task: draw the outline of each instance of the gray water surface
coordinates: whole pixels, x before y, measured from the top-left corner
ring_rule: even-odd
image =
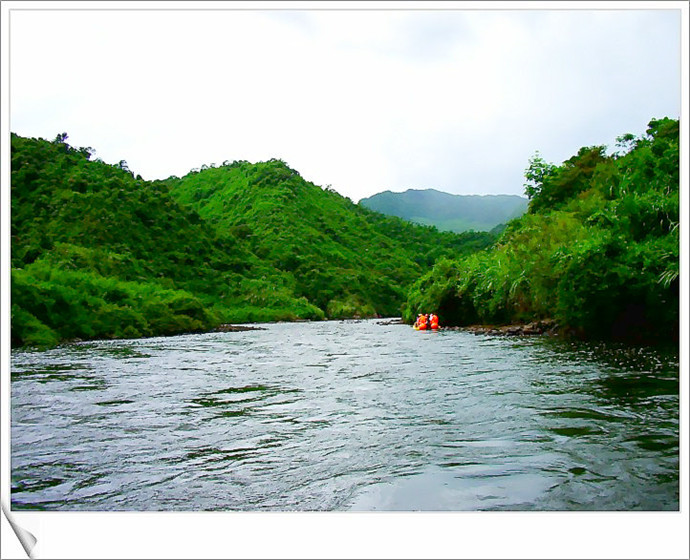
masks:
[[[265,330],[70,344],[45,352],[12,352],[11,423],[12,509],[131,511],[154,510],[313,510],[678,510],[679,397],[677,353],[607,344],[568,343],[548,338],[501,338],[454,331],[418,332],[407,326],[373,320],[268,324]]]

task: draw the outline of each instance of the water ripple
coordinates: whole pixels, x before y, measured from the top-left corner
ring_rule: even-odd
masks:
[[[678,353],[603,344],[566,343],[544,338],[511,339],[476,336],[461,332],[418,333],[403,325],[382,325],[374,321],[334,321],[328,322],[268,325],[265,331],[208,334],[72,344],[45,352],[12,352],[12,507],[19,509],[100,510],[557,510],[678,509]]]

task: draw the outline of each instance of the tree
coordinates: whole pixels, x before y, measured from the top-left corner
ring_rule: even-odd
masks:
[[[621,157],[625,155],[631,151],[635,146],[637,142],[637,138],[631,133],[627,133],[617,137],[616,140],[616,146],[620,149],[615,153],[615,157]]]
[[[557,167],[545,161],[541,156],[540,152],[536,151],[534,155],[529,160],[529,165],[525,172],[525,177],[527,181],[524,185],[526,195],[531,199],[537,197],[541,192],[545,179],[553,175]]]

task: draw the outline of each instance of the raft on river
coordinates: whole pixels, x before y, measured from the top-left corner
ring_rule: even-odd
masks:
[[[439,317],[432,313],[430,314],[419,314],[413,326],[415,330],[439,330],[439,323],[438,318]]]

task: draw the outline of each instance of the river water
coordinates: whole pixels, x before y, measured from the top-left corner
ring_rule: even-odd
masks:
[[[598,343],[564,342],[547,337],[505,338],[458,331],[418,332],[407,326],[379,320],[268,324],[261,330],[128,340],[75,343],[44,352],[12,352],[11,411],[12,509],[115,511],[172,510],[279,511],[666,510],[679,510],[679,368],[677,352]]]

